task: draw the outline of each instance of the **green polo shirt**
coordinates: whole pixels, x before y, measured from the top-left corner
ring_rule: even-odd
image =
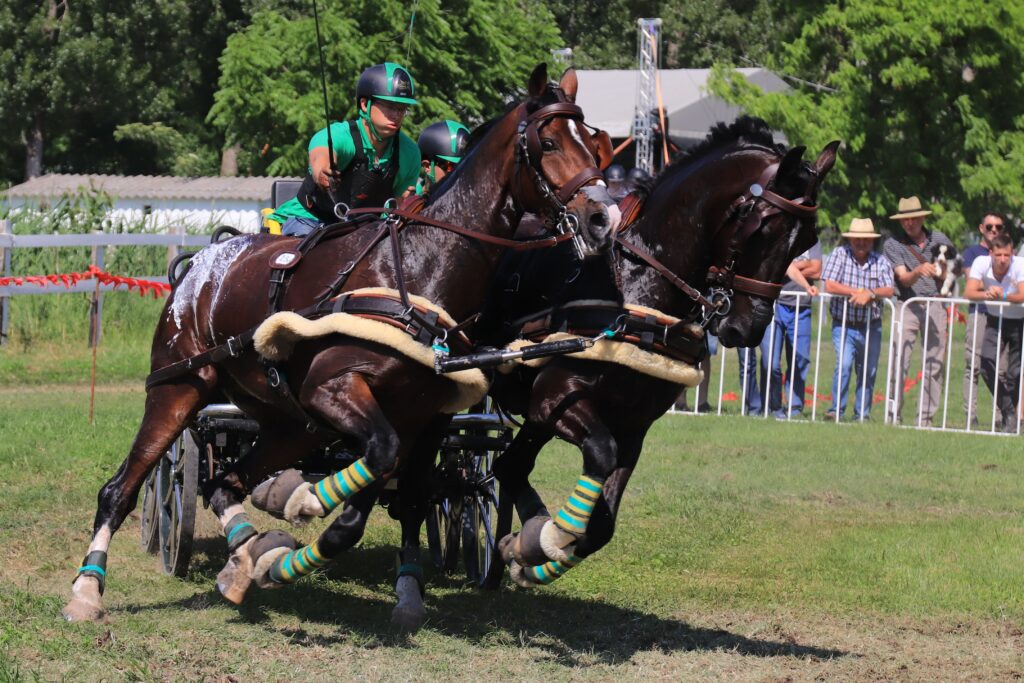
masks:
[[[415,185],[419,174],[421,161],[420,152],[416,143],[400,130],[397,134],[398,142],[399,166],[393,186],[394,196],[398,197],[404,193],[408,187]],[[355,142],[350,133],[350,125],[346,122],[331,122],[331,139],[339,168],[346,168],[356,154]],[[296,197],[276,208],[269,218],[283,224],[289,217],[299,217],[317,220],[315,216],[305,209]],[[362,125],[356,125],[360,135],[360,143],[371,166],[390,163],[394,145],[389,145],[384,155],[379,159]],[[309,151],[319,148],[326,148],[328,144],[327,128],[323,128],[312,137],[308,147]]]

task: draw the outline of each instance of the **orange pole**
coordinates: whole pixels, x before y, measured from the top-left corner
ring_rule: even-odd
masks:
[[[613,157],[616,156],[630,144],[632,143],[634,139],[632,135],[630,135],[617,147],[613,150],[612,155]]]

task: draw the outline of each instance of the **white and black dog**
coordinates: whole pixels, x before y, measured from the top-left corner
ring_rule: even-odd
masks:
[[[943,244],[938,246],[937,252],[933,261],[936,270],[935,277],[940,286],[940,296],[950,296],[957,277],[962,270],[962,258],[953,247]]]

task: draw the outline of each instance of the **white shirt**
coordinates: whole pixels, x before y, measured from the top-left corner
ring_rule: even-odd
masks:
[[[1017,286],[1024,281],[1024,257],[1013,256],[1007,272],[1000,281],[995,278],[992,267],[992,260],[990,255],[978,256],[973,262],[970,269],[969,278],[982,281],[982,290],[986,290],[992,286],[1000,286],[1007,295],[1020,293],[1021,289]],[[999,306],[991,305],[995,302],[986,302],[989,307],[988,311],[989,315],[998,315],[998,308],[1002,308],[1003,317],[1009,319],[1024,319],[1024,306],[1019,305]]]

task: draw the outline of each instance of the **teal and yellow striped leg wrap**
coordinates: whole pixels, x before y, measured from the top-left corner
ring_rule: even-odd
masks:
[[[570,569],[582,562],[583,558],[579,558],[574,555],[569,555],[566,561],[551,561],[541,565],[533,567],[524,567],[523,570],[525,576],[536,583],[545,585],[551,583],[562,576]]]
[[[576,536],[582,535],[586,529],[597,501],[601,497],[604,481],[585,475],[581,475],[573,492],[554,518],[554,524],[563,530]]]
[[[289,552],[274,562],[269,571],[270,579],[277,583],[293,583],[299,578],[309,574],[326,564],[330,560],[322,556],[315,541],[313,544]]]
[[[331,512],[347,499],[369,486],[376,478],[365,465],[364,458],[361,458],[347,468],[320,481],[314,487],[314,493],[328,515]]]

